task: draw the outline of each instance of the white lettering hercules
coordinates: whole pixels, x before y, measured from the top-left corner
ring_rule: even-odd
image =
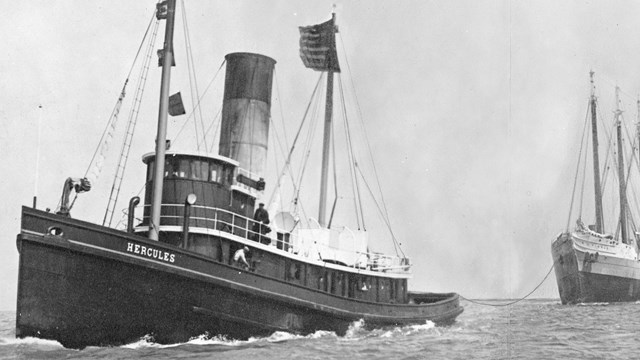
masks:
[[[175,254],[145,246],[128,242],[127,247],[127,252],[128,252],[155,259],[160,260],[165,262],[174,263],[175,259]]]

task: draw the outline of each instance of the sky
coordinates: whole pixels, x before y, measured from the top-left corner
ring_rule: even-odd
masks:
[[[329,19],[334,2],[337,16],[343,84],[358,96],[354,112],[365,126],[393,232],[414,265],[409,290],[456,292],[467,298],[520,298],[540,284],[552,265],[550,247],[557,234],[566,228],[580,137],[590,91],[589,71],[593,69],[602,113],[611,116],[615,85],[621,86],[627,121],[636,121],[635,101],[640,91],[640,4],[632,1],[379,1],[193,1],[186,1],[186,15],[200,93],[212,83],[202,108],[205,121],[211,121],[219,110],[224,71],[217,74],[225,54],[233,52],[256,52],[276,59],[272,117],[281,137],[293,138],[319,74],[303,67],[298,55],[298,26],[320,23]],[[15,310],[18,263],[15,236],[20,230],[20,206],[30,206],[36,194],[39,209],[56,208],[65,178],[84,175],[111,113],[156,4],[151,1],[50,1],[4,2],[5,18],[0,24],[4,47],[0,54],[0,153],[5,156],[0,224],[6,235],[0,243],[0,310]],[[122,194],[123,204],[140,191],[145,176],[141,155],[153,151],[160,69],[151,68]],[[101,222],[114,172],[105,166],[92,191],[81,196],[71,214],[78,219]],[[184,30],[181,13],[175,40],[177,62],[171,92],[182,91],[188,107],[192,105],[185,67]],[[191,121],[180,134],[185,118],[169,119],[169,138],[175,138],[176,149],[194,146],[195,129]],[[552,273],[532,297],[558,298],[557,287]],[[116,138],[107,164],[116,162],[120,145]],[[373,245],[383,236],[371,235],[373,249],[390,250],[390,245]],[[379,220],[373,220],[368,231],[385,230]],[[124,109],[118,124],[122,132],[129,112]],[[355,151],[367,155],[368,147],[359,143]],[[131,101],[136,88],[129,84],[127,101]]]

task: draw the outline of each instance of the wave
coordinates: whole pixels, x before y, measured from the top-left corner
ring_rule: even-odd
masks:
[[[301,339],[315,339],[328,336],[336,336],[335,332],[323,331],[319,331],[305,336],[291,333],[278,331],[267,337],[252,337],[246,340],[227,339],[227,337],[219,335],[215,336],[211,336],[207,333],[192,338],[188,341],[183,343],[165,344],[161,344],[155,343],[152,336],[147,335],[135,342],[120,347],[130,349],[163,348],[169,348],[188,345],[210,346],[211,345],[236,347],[259,343],[276,343]]]
[[[277,343],[289,341],[301,340],[318,339],[328,337],[332,337],[347,341],[360,339],[370,337],[400,337],[410,335],[419,332],[430,331],[435,330],[436,334],[441,334],[433,322],[427,320],[425,324],[408,325],[401,327],[387,328],[368,330],[364,320],[360,319],[351,323],[348,329],[343,337],[339,337],[335,332],[320,330],[310,334],[304,335],[297,334],[280,331],[274,333],[267,337],[252,337],[247,340],[243,340],[229,339],[222,335],[212,336],[207,333],[192,338],[187,342],[171,344],[160,344],[155,342],[152,336],[148,335],[133,343],[121,346],[121,348],[132,349],[146,349],[153,348],[157,349],[168,348],[191,345],[202,346],[212,346],[243,347],[249,345],[264,343]]]
[[[52,348],[59,349],[64,348],[60,343],[54,340],[50,340],[37,338],[33,337],[19,338],[8,338],[0,337],[0,346],[17,346],[24,345],[32,347]]]
[[[577,306],[607,306],[610,304],[607,302],[596,302],[592,303],[578,303]]]

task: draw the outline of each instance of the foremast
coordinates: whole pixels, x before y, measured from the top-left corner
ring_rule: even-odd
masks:
[[[166,146],[167,120],[168,116],[171,67],[174,62],[173,53],[173,38],[176,0],[167,0],[157,5],[156,17],[159,19],[166,19],[166,25],[164,45],[163,50],[161,50],[162,74],[157,132],[155,154],[155,160],[150,220],[148,236],[150,240],[158,240],[159,234],[160,216],[162,200],[165,158]]]
[[[592,138],[593,146],[593,165],[595,200],[596,224],[595,231],[600,234],[604,234],[605,231],[604,226],[603,214],[602,195],[602,191],[600,175],[598,136],[597,119],[597,104],[595,93],[594,76],[594,72],[590,71],[591,93],[590,101],[591,117]]]

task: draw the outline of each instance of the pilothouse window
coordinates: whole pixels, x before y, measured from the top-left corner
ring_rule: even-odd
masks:
[[[191,179],[208,181],[209,163],[205,161],[197,160],[191,160],[191,168],[190,177]]]
[[[220,182],[220,180],[219,175],[221,174],[220,167],[218,164],[211,164],[210,171],[211,174],[210,181],[219,182]]]
[[[185,178],[195,180],[216,182],[227,185],[232,183],[233,172],[233,168],[216,162],[189,158],[182,158],[174,156],[166,157],[164,173],[165,178]],[[149,161],[147,169],[147,181],[153,180],[155,161]]]

